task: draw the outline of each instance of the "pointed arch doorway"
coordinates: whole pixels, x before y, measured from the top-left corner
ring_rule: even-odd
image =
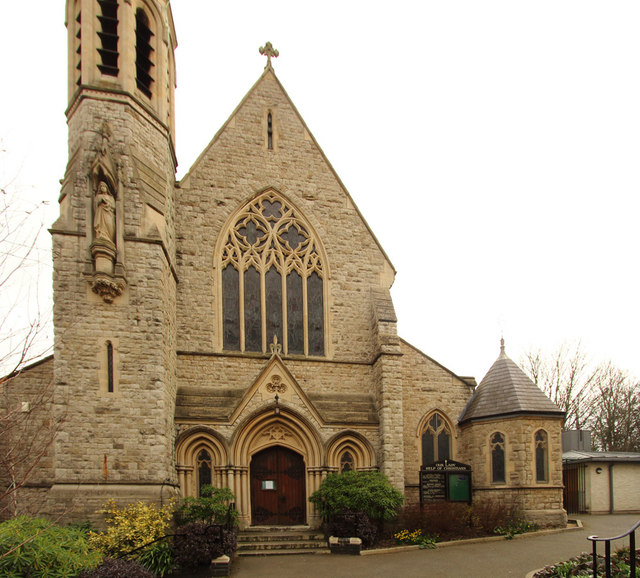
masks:
[[[251,491],[251,525],[301,525],[306,523],[306,490],[305,485],[306,471],[303,457],[297,452],[279,445],[275,445],[258,452],[252,456],[250,467]]]

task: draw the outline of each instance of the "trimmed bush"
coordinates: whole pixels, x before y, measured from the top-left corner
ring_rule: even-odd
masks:
[[[322,483],[319,489],[310,497],[310,501],[316,506],[325,521],[329,521],[335,516],[343,512],[364,512],[370,520],[379,521],[392,519],[404,500],[403,494],[393,487],[383,473],[370,471],[366,472],[350,471],[339,474],[330,474]]]
[[[101,560],[100,554],[90,549],[85,533],[75,528],[63,528],[43,519],[36,519],[23,516],[0,524],[0,575],[10,577],[28,576],[32,578],[58,578],[75,576],[81,569],[95,567]]]
[[[77,576],[80,578],[155,578],[154,574],[145,568],[137,561],[128,559],[118,559],[106,558],[97,568],[89,570],[84,570]]]

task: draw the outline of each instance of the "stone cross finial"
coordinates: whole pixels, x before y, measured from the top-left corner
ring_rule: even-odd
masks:
[[[271,57],[277,58],[279,55],[279,51],[272,46],[271,42],[266,42],[265,46],[258,48],[261,55],[267,56],[267,65],[264,67],[267,68],[271,66]]]

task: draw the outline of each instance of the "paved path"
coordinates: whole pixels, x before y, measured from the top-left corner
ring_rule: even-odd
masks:
[[[407,577],[452,578],[481,578],[524,577],[529,571],[567,559],[592,548],[586,537],[593,534],[605,537],[616,535],[629,529],[639,519],[640,515],[610,515],[598,516],[580,515],[584,529],[545,535],[532,535],[519,539],[457,545],[433,550],[420,550],[387,554],[362,556],[310,555],[276,556],[235,559],[231,575],[235,578],[252,577],[302,577],[306,578],[327,577],[383,577],[403,578]],[[621,547],[620,543],[613,548]]]

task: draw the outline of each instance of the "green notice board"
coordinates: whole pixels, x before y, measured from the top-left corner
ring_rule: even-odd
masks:
[[[470,502],[471,498],[470,477],[470,473],[448,473],[448,499],[451,501],[459,501]]]

